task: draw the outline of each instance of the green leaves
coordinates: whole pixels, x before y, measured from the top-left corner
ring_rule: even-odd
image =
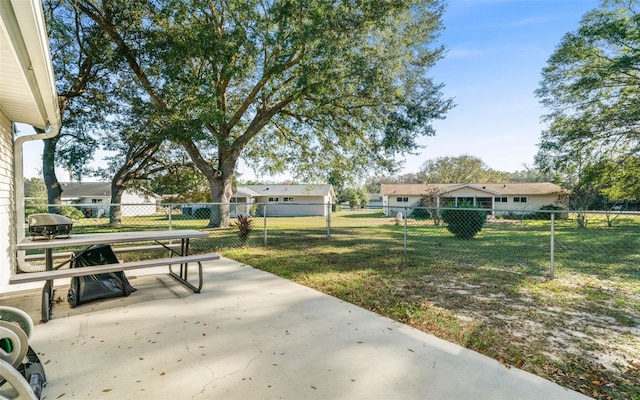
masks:
[[[66,0],[106,33],[114,51],[114,73],[131,77],[131,98],[137,101],[135,110],[144,110],[155,131],[170,141],[184,146],[195,165],[207,178],[214,201],[228,202],[230,193],[231,178],[239,156],[260,172],[272,174],[289,170],[295,178],[314,182],[331,170],[344,169],[354,176],[372,168],[394,169],[396,155],[416,150],[418,137],[435,134],[430,121],[442,117],[454,104],[442,96],[440,85],[428,78],[428,70],[442,55],[443,49],[433,43],[441,28],[442,0],[395,1],[381,0],[306,1],[208,0],[156,0],[148,3],[119,0]]]
[[[481,208],[477,208],[470,204],[464,204],[457,208],[447,208],[441,211],[442,220],[446,223],[447,229],[459,239],[467,240],[472,239],[475,235],[481,231],[486,221],[487,211]]]
[[[420,168],[418,175],[422,182],[429,183],[475,183],[490,182],[497,183],[507,181],[507,174],[490,169],[481,159],[468,155],[453,157],[441,157],[431,160],[425,161]]]
[[[614,187],[617,183],[608,179],[613,175],[602,165],[616,165],[618,178],[629,181],[624,176],[637,175],[637,169],[631,164],[620,160],[637,157],[640,140],[640,7],[637,2],[617,0],[604,3],[603,8],[591,11],[584,16],[579,29],[565,36],[543,71],[543,79],[536,93],[543,105],[550,110],[545,119],[549,124],[548,130],[543,133],[538,156],[539,167],[551,172],[562,172],[573,185],[581,186],[585,185]],[[633,195],[639,191],[624,184],[613,191],[619,194]]]

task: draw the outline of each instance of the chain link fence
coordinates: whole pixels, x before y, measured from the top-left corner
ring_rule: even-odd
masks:
[[[66,205],[54,210],[74,220],[73,233],[87,233],[176,229],[197,229],[209,232],[210,239],[192,242],[194,251],[216,251],[243,246],[328,246],[335,240],[348,246],[381,248],[400,257],[417,257],[434,263],[467,265],[551,278],[575,275],[591,276],[595,279],[640,278],[640,213],[619,211],[538,211],[444,208],[396,207],[352,208],[334,204],[273,203],[227,204],[202,203],[198,204],[165,203],[161,204],[82,204]],[[26,204],[26,214],[54,211],[48,205]],[[212,227],[211,220],[216,220],[228,215],[230,224],[223,228]],[[243,228],[238,216],[248,217]]]

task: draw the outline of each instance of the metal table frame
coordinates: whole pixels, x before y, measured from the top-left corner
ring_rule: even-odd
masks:
[[[82,234],[75,234],[68,237],[56,239],[36,238],[28,237],[21,240],[16,247],[17,251],[40,250],[45,250],[45,265],[47,272],[57,269],[72,261],[73,257],[55,266],[54,265],[53,249],[80,247],[88,248],[93,245],[152,241],[165,247],[172,255],[189,256],[190,238],[208,238],[208,233],[195,230],[164,230],[159,231],[114,232],[108,233]],[[53,280],[47,280],[42,291],[42,322],[46,322],[50,319],[51,307],[53,299]],[[195,292],[199,292],[199,288],[197,288],[187,281],[188,275],[188,265],[180,264],[180,270],[176,275],[169,265],[170,275]],[[180,252],[175,251],[161,242],[171,240],[181,240]]]

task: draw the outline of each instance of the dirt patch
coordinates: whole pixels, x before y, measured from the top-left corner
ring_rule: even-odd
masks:
[[[434,306],[453,311],[459,317],[481,322],[485,330],[493,332],[504,341],[493,343],[484,352],[508,366],[516,366],[555,381],[596,398],[618,398],[620,392],[626,393],[625,387],[640,387],[640,376],[638,366],[640,358],[639,321],[640,302],[636,294],[619,292],[612,288],[588,288],[560,281],[546,282],[522,276],[516,280],[496,271],[483,271],[487,274],[482,278],[482,271],[475,267],[473,275],[463,274],[460,267],[447,273],[424,276],[421,282],[425,299]],[[636,392],[628,398],[640,395]]]

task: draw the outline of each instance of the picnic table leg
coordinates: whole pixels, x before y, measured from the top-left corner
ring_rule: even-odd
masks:
[[[50,319],[51,315],[51,310],[53,302],[53,280],[47,280],[43,288],[42,294],[41,305],[41,315],[42,319],[41,322],[46,323]],[[49,271],[53,270],[53,249],[45,249],[45,260],[46,270]]]
[[[198,286],[195,286],[188,282],[188,264],[184,263],[181,263],[179,273],[177,274],[172,270],[172,266],[169,264],[169,272],[172,277],[180,282],[189,288],[196,293],[200,293],[201,289],[203,285],[203,270],[201,262],[197,262],[199,270],[198,269],[199,275],[198,273],[199,279]],[[189,238],[183,238],[181,245],[181,256],[189,256]]]
[[[41,318],[42,316],[41,322],[46,323],[50,319],[51,315],[51,307],[53,295],[53,281],[47,280],[44,286],[42,291],[41,308]]]

